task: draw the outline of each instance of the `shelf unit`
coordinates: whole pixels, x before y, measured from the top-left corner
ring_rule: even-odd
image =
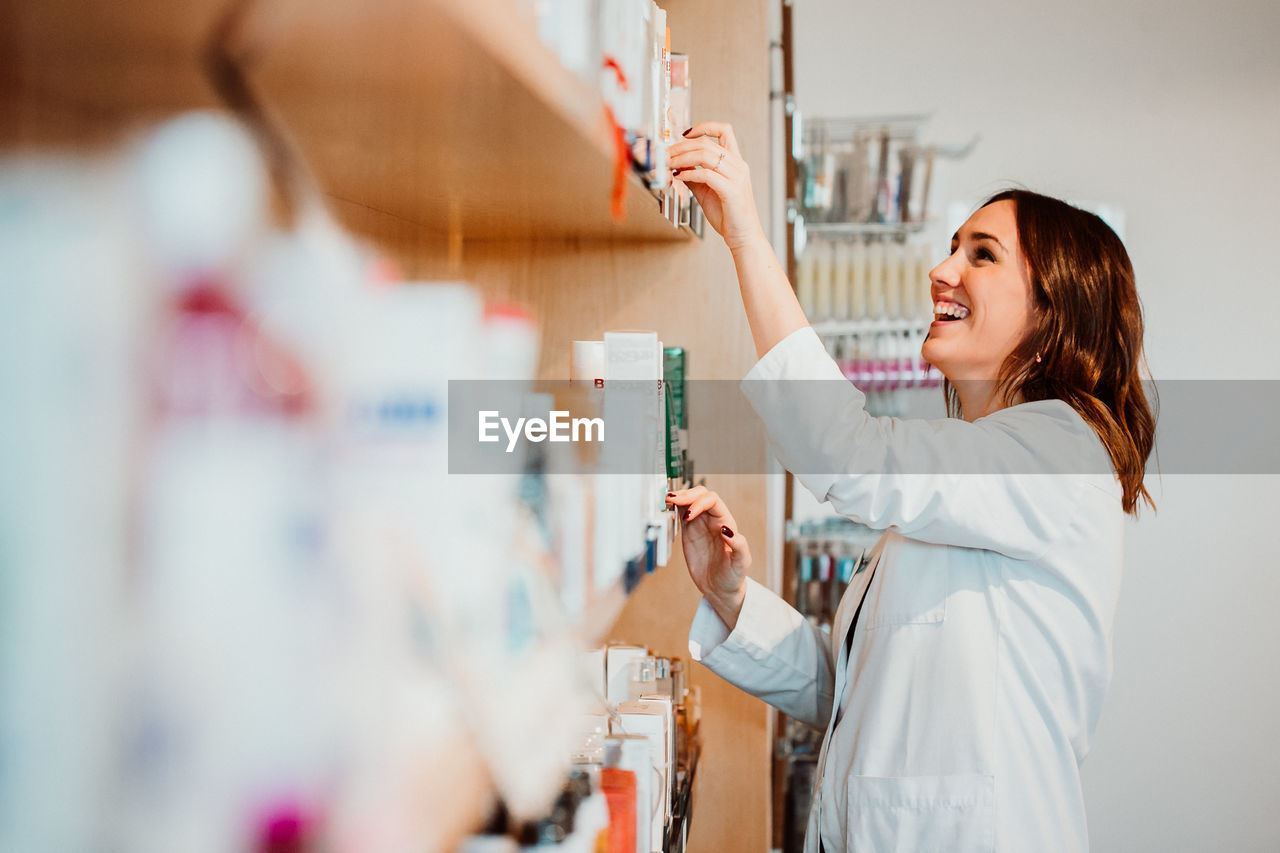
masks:
[[[569,342],[618,328],[657,328],[666,343],[687,346],[694,379],[739,379],[755,360],[751,339],[741,308],[731,258],[717,238],[699,240],[668,224],[651,193],[627,173],[624,218],[610,216],[616,154],[601,100],[590,85],[561,68],[515,0],[380,0],[358,6],[330,0],[195,0],[179,4],[145,0],[123,6],[51,0],[7,8],[0,38],[0,151],[100,148],[177,111],[224,106],[205,70],[210,35],[236,7],[242,15],[224,47],[245,72],[248,83],[330,209],[352,232],[379,245],[411,280],[467,280],[490,301],[519,303],[537,315],[542,339],[540,378],[567,377]],[[769,848],[768,777],[771,736],[766,706],[695,666],[690,681],[702,691],[703,720],[700,768],[683,798],[699,801],[688,849],[763,852]],[[723,0],[664,2],[675,48],[691,54],[695,117],[731,121],[754,173],[767,174],[768,152],[767,0],[744,6]],[[618,585],[595,597],[576,633],[583,642],[641,641],[660,654],[686,656],[687,630],[699,599],[677,550],[670,565],[645,578],[628,597]],[[765,502],[757,477],[734,476],[714,482],[762,553],[769,552]],[[716,413],[702,410],[690,400],[691,417],[706,424]],[[767,192],[756,186],[762,214],[768,210]],[[764,581],[763,561],[752,573]]]
[[[296,0],[252,0],[234,20],[223,48],[240,62],[258,96],[341,220],[362,230],[366,213],[382,214],[411,227],[470,240],[572,237],[678,242],[695,236],[689,226],[674,227],[659,211],[659,197],[628,168],[617,186],[615,142],[603,101],[589,84],[562,67],[554,54],[537,39],[533,21],[510,0],[386,0],[358,6],[336,2],[301,3]],[[179,110],[224,107],[204,68],[214,32],[236,6],[228,0],[165,4],[150,0],[119,10],[54,1],[15,12],[14,42],[41,48],[19,52],[12,75],[15,85],[0,92],[0,145],[17,148],[105,143]],[[623,216],[611,216],[611,199],[621,189]]]
[[[537,40],[533,19],[508,0],[388,0],[361,5],[332,1],[262,0],[253,8],[233,49],[243,56],[251,81],[291,135],[318,182],[343,215],[360,206],[427,229],[472,240],[564,237],[687,240],[693,232],[673,226],[659,213],[657,197],[627,168],[617,187],[617,148],[603,100],[586,82],[563,67],[552,51]],[[614,191],[624,194],[623,217],[610,216]]]

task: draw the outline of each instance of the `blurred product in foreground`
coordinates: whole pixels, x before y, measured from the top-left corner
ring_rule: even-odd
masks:
[[[465,283],[396,282],[386,261],[345,234],[322,210],[303,205],[287,227],[275,221],[266,170],[252,136],[224,114],[192,112],[100,157],[0,159],[0,644],[0,850],[68,851],[452,850],[500,809],[515,841],[594,851],[597,837],[616,832],[601,742],[584,762],[580,720],[605,700],[580,663],[593,603],[622,576],[674,528],[661,505],[678,435],[653,389],[654,416],[631,451],[653,464],[629,501],[593,502],[592,467],[547,477],[535,452],[519,458],[516,473],[487,477],[450,476],[447,435],[450,379],[504,379],[517,409],[530,406],[539,344],[534,320],[514,306],[489,306]],[[692,741],[670,673],[676,662],[656,662],[645,693],[627,697],[663,719],[662,752],[648,750],[667,805],[633,811],[636,825],[669,832],[681,767],[677,744]],[[663,354],[651,332],[649,378],[662,387]]]

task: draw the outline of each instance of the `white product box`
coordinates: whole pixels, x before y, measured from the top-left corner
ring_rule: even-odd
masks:
[[[619,731],[605,739],[605,765],[634,773],[636,780],[636,853],[653,853],[654,845],[652,838],[653,821],[643,818],[651,814],[656,781],[651,756],[649,737],[639,735],[630,735]],[[662,834],[659,830],[656,845],[660,848],[662,844]]]
[[[642,646],[615,645],[607,647],[606,656],[606,674],[607,684],[605,698],[610,705],[618,705],[629,700],[629,687],[634,675],[636,663],[645,659],[648,655],[648,649]]]
[[[649,753],[659,794],[654,800],[651,816],[651,853],[661,853],[663,832],[669,813],[670,766],[667,761],[670,720],[661,703],[650,701],[620,703],[614,726],[616,732],[648,737]]]
[[[603,647],[586,651],[583,656],[584,670],[587,676],[590,689],[595,696],[602,700],[606,700],[607,696],[606,661],[606,651]]]

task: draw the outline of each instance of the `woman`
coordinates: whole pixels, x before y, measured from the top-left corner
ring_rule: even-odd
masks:
[[[1089,846],[1079,771],[1097,721],[1111,671],[1110,634],[1121,578],[1123,517],[1150,499],[1142,483],[1155,425],[1141,386],[1142,319],[1129,260],[1120,240],[1099,218],[1053,199],[1023,191],[1000,192],[974,214],[952,240],[951,255],[929,273],[936,316],[922,355],[946,376],[949,418],[937,421],[872,418],[864,411],[864,395],[845,380],[808,324],[757,219],[746,166],[729,125],[704,122],[671,149],[671,166],[692,191],[733,255],[759,360],[742,387],[767,428],[775,453],[808,489],[846,516],[885,532],[845,594],[829,639],[773,593],[746,577],[751,555],[743,533],[718,495],[701,488],[672,493],[668,501],[683,510],[683,548],[692,577],[704,596],[690,632],[690,653],[722,677],[825,732],[807,833],[806,851],[1077,851]]]

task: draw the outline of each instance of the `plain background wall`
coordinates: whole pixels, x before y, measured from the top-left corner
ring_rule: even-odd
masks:
[[[982,137],[969,159],[940,165],[933,200],[938,210],[951,201],[973,202],[1012,181],[1059,197],[1115,204],[1126,214],[1125,236],[1146,310],[1148,359],[1155,379],[1280,379],[1280,356],[1274,338],[1280,315],[1280,159],[1280,3],[1264,0],[1193,3],[1182,0],[1037,2],[889,0],[794,0],[796,92],[803,114],[832,116],[931,113],[927,139],[946,144]],[[1280,727],[1280,530],[1275,519],[1277,477],[1166,476],[1151,486],[1160,513],[1146,513],[1128,529],[1126,577],[1115,629],[1116,675],[1084,776],[1094,851],[1280,850]],[[1248,418],[1247,410],[1220,413],[1221,418]]]

